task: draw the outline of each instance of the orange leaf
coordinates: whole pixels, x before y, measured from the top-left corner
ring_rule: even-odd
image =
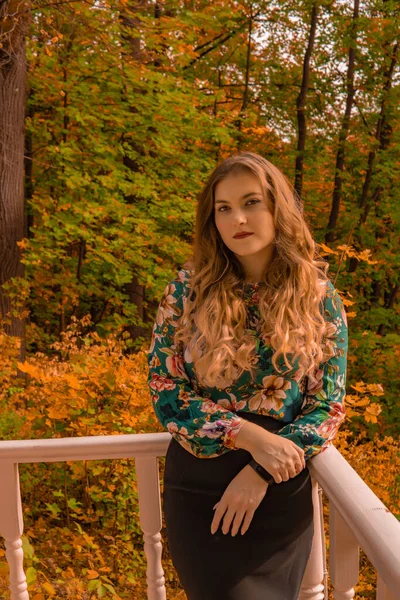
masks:
[[[330,248],[324,244],[322,243],[319,244],[319,245],[322,250],[326,253],[331,254],[337,254],[339,253],[335,251]]]
[[[42,584],[42,587],[52,596],[56,594],[56,590],[55,589],[50,582],[46,582]]]
[[[69,417],[70,416],[68,410],[64,407],[62,406],[58,408],[58,409],[54,407],[49,408],[48,411],[48,417],[52,419],[64,419]]]
[[[17,363],[18,368],[21,372],[30,374],[32,376],[37,376],[37,368],[33,365],[30,364],[26,362],[22,363]]]
[[[366,408],[366,412],[367,412],[375,417],[379,415],[382,411],[381,405],[378,404],[378,403],[374,403],[372,404]]]
[[[99,575],[99,573],[97,571],[89,569],[87,572],[87,575],[88,579],[96,579]]]
[[[70,387],[77,390],[80,389],[80,383],[78,379],[78,378],[71,374],[67,374],[66,376],[65,374],[65,378]]]
[[[366,389],[366,386],[364,382],[362,381],[360,381],[355,384],[356,385],[351,385],[351,388],[360,393],[365,393]]]

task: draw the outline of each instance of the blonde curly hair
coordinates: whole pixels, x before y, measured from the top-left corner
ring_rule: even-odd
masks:
[[[329,264],[320,257],[315,243],[304,218],[301,202],[285,175],[275,166],[260,155],[250,152],[243,152],[224,159],[212,172],[199,195],[196,214],[195,235],[192,255],[182,268],[191,270],[189,297],[183,305],[183,312],[175,330],[174,341],[176,345],[184,344],[190,351],[198,381],[203,386],[227,388],[245,371],[249,372],[253,382],[255,377],[254,361],[256,341],[252,332],[246,328],[247,316],[243,293],[245,274],[243,267],[232,251],[224,243],[215,224],[214,209],[214,193],[216,184],[231,174],[241,172],[254,174],[260,180],[265,201],[272,207],[275,228],[274,253],[263,283],[258,290],[262,340],[273,348],[272,363],[277,372],[282,371],[277,361],[282,358],[288,370],[294,368],[294,362],[298,360],[298,370],[312,378],[320,363],[334,355],[334,349],[330,339],[335,331],[334,324],[325,321],[322,301],[326,294]]]

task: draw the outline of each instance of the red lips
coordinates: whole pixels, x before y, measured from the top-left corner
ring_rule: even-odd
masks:
[[[246,237],[253,234],[253,232],[242,232],[235,234],[234,238],[238,239],[239,238]]]

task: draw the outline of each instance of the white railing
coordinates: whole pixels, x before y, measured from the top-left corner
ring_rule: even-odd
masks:
[[[335,448],[331,446],[323,452],[308,461],[313,484],[314,520],[315,531],[311,553],[302,583],[299,600],[328,600],[322,505],[322,489],[329,499],[330,527],[330,576],[334,591],[334,600],[354,599],[354,586],[358,583],[359,569],[359,548],[361,547],[377,571],[377,600],[400,600],[400,523],[371,490]],[[139,434],[32,440],[0,441],[0,534],[5,538],[6,556],[9,565],[11,600],[29,600],[23,564],[22,542],[23,522],[18,469],[18,463],[52,462],[128,458],[135,458],[139,503],[140,523],[144,539],[144,549],[147,561],[147,600],[166,600],[166,594],[164,574],[161,563],[162,545],[161,535],[162,521],[158,457],[165,456],[171,437],[169,433]]]

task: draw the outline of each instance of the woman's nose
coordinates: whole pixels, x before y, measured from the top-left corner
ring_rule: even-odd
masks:
[[[243,224],[246,223],[246,218],[243,214],[239,214],[234,216],[234,222],[239,224]]]

